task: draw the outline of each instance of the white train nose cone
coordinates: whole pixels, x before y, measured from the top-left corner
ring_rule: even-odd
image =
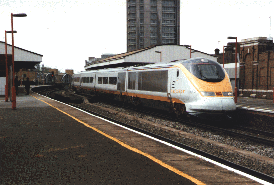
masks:
[[[227,98],[215,97],[213,98],[209,97],[205,97],[200,100],[195,102],[187,103],[186,106],[188,112],[204,112],[213,111],[211,112],[218,111],[232,111],[236,110],[236,104],[234,103],[234,99],[230,97],[231,98]]]

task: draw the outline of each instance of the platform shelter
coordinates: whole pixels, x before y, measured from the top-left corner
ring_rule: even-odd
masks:
[[[194,49],[187,45],[159,45],[157,46],[153,46],[129,52],[119,54],[90,63],[85,66],[85,70],[94,70],[107,68],[128,67],[128,66],[141,65],[159,63],[174,62],[180,60],[199,57],[202,57],[210,59],[217,62],[217,58],[213,55],[202,52]]]
[[[19,71],[21,69],[34,69],[36,65],[42,62],[42,59],[43,55],[32,52],[15,46],[14,49],[14,67],[15,73]],[[1,41],[0,41],[0,96],[5,95],[6,75],[6,63],[5,46],[5,42]],[[8,69],[8,85],[9,93],[10,95],[12,84],[12,45],[7,44],[7,48],[8,60],[7,59]]]

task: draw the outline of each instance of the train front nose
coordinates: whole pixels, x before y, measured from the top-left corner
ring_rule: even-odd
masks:
[[[222,107],[223,111],[235,111],[236,109],[236,105],[233,98],[228,98],[230,99],[224,99],[220,100],[222,101]]]
[[[236,110],[236,106],[233,98],[217,98],[205,97],[207,98],[202,98],[201,100],[191,103],[189,103],[187,110],[187,111],[192,112],[192,111],[197,112],[205,112],[228,111],[234,111]]]

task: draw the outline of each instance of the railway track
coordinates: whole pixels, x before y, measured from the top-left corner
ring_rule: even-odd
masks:
[[[196,117],[191,117],[195,119],[190,119],[185,116],[182,118],[176,118],[176,116],[172,114],[167,114],[163,111],[159,112],[159,110],[148,109],[144,108],[140,109],[139,108],[135,108],[129,105],[130,106],[126,106],[127,109],[130,109],[134,111],[140,112],[144,114],[149,114],[162,119],[167,119],[170,121],[177,121],[183,124],[190,125],[188,126],[193,126],[205,129],[206,130],[213,131],[219,133],[221,133],[228,136],[235,137],[245,140],[251,141],[257,143],[264,144],[270,146],[274,146],[274,133],[259,130],[252,128],[245,127],[240,125],[238,127],[235,123],[231,128],[231,126],[227,128],[220,127],[223,123],[218,124],[218,126],[213,126],[212,124],[208,124],[208,120],[198,120],[194,118]],[[226,120],[227,124],[229,123],[227,122],[233,122],[236,120]],[[206,124],[204,123],[202,122],[206,122]]]
[[[241,165],[235,163],[237,162],[233,162],[220,158],[220,157],[198,149],[186,144],[186,145],[171,138],[165,137],[159,134],[154,133],[150,132],[145,129],[138,127],[125,123],[120,120],[113,117],[106,116],[106,114],[95,112],[91,110],[89,105],[87,104],[67,103],[76,107],[108,120],[113,121],[127,127],[135,130],[164,141],[172,144],[179,147],[189,150],[213,160],[233,168],[244,172],[251,175],[259,178],[268,182],[274,183],[274,179],[272,175],[262,173],[251,168]],[[266,145],[273,146],[274,142],[272,137],[270,140],[268,135],[267,138],[261,136],[259,137],[253,135],[258,135],[258,133],[251,129],[249,131],[254,134],[247,133],[243,133],[243,131],[247,132],[247,129],[244,127],[222,128],[206,124],[204,124],[196,119],[177,119],[175,121],[180,123],[180,124],[201,128],[208,131],[217,133],[231,137],[238,138],[245,140],[251,140],[258,143],[265,143]],[[130,111],[136,111],[142,114],[151,115],[155,118],[152,119],[167,119],[174,122],[174,118],[169,115],[160,113],[157,111],[153,111],[153,109],[137,109],[129,107],[125,107],[126,109],[130,109]],[[58,89],[52,89],[47,91],[43,91],[43,94],[49,95],[54,92],[58,91]],[[81,98],[85,98],[85,95],[75,95]],[[265,134],[267,132],[259,132],[259,136],[260,135]]]
[[[271,140],[274,140],[274,132],[269,132],[257,129],[245,127],[243,126],[237,126],[237,129],[241,130],[240,129],[245,132],[248,131],[248,132],[258,136],[260,135],[260,136],[268,138],[271,138]]]
[[[273,133],[271,137],[270,138],[271,133],[260,131],[260,132],[254,129],[238,126],[234,126],[231,128],[224,128],[210,125],[196,122],[193,124],[193,122],[188,122],[188,124],[198,126],[201,128],[219,133],[232,137],[236,137],[243,140],[247,140],[249,142],[251,141],[255,143],[264,144],[272,147],[273,145],[274,147],[274,142]]]

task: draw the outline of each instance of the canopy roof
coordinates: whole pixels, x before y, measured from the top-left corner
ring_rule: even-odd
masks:
[[[23,68],[28,69],[34,69],[36,64],[38,64],[43,61],[42,60],[43,55],[32,52],[15,46],[14,49],[14,56],[15,70],[16,72]],[[5,42],[1,41],[0,42],[0,77],[3,76],[5,76],[6,66],[5,46]],[[11,56],[12,50],[12,46],[8,44],[7,46],[8,60],[8,65],[9,67],[12,63],[12,54]]]

